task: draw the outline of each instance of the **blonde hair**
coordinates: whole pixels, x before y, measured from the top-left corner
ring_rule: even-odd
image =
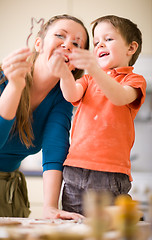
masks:
[[[25,80],[26,80],[26,85],[22,93],[19,105],[17,110],[15,123],[14,124],[12,128],[12,133],[16,131],[18,131],[21,142],[28,148],[33,145],[34,136],[32,128],[32,113],[30,103],[30,89],[32,84],[34,67],[35,62],[39,54],[40,53],[36,52],[35,48],[33,48],[33,53],[29,59],[27,60],[33,64],[32,66],[31,73],[27,73]],[[87,36],[87,40],[85,45],[85,49],[89,49],[89,36],[87,30],[84,25],[83,22],[75,17],[65,14],[61,15],[58,15],[53,17],[48,21],[44,24],[41,30],[38,34],[37,36],[42,37],[40,38],[44,39],[48,29],[54,22],[59,20],[66,19],[72,20],[82,25],[85,30]],[[83,73],[83,70],[77,69],[75,69],[72,73],[75,78],[76,79],[80,77]],[[6,79],[5,76],[0,82],[1,85]]]

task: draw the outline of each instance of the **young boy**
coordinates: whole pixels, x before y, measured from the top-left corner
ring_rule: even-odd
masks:
[[[69,211],[74,211],[83,214],[83,206],[82,201],[84,192],[89,189],[93,189],[97,191],[105,190],[111,192],[114,198],[121,194],[126,194],[130,191],[132,181],[131,172],[130,151],[133,146],[135,137],[134,128],[134,119],[145,99],[146,91],[146,80],[140,75],[133,73],[133,65],[137,59],[141,51],[142,43],[142,38],[141,33],[136,24],[127,19],[111,15],[99,18],[93,22],[93,37],[94,49],[92,54],[87,50],[77,49],[69,53],[67,57],[71,64],[78,68],[86,70],[88,74],[84,75],[81,79],[75,81],[72,75],[66,66],[61,56],[57,56],[57,64],[54,70],[55,74],[60,74],[60,83],[61,89],[66,100],[72,102],[74,106],[78,106],[74,119],[73,124],[71,140],[71,144],[67,158],[64,163],[64,170],[63,175],[65,184],[63,191],[63,209]]]

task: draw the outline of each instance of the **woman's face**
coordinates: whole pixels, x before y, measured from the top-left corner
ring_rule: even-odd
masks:
[[[85,30],[82,25],[72,20],[68,19],[61,19],[56,21],[49,27],[45,37],[43,41],[43,45],[39,44],[40,47],[38,49],[38,45],[36,50],[40,52],[39,56],[38,58],[42,60],[41,63],[42,64],[48,65],[54,53],[60,53],[65,59],[65,61],[71,71],[75,68],[71,65],[69,60],[67,56],[70,51],[71,53],[73,49],[78,47],[83,48],[85,48],[85,45],[87,40],[87,36]],[[41,49],[41,46],[43,46],[43,49]],[[42,44],[42,40],[40,39],[40,40]]]

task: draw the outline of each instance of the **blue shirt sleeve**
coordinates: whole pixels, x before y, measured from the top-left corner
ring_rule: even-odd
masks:
[[[56,105],[55,105],[48,118],[47,124],[46,124],[43,137],[42,150],[42,160],[43,172],[47,170],[58,170],[62,171],[63,169],[63,163],[66,158],[68,152],[69,146],[69,137],[71,124],[72,110],[73,108],[71,104],[71,103],[66,102],[64,99],[61,101]]]

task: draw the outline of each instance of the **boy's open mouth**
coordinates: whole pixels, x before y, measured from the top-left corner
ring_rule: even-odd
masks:
[[[102,52],[100,53],[99,54],[99,58],[104,57],[109,55],[110,54],[106,52]]]

